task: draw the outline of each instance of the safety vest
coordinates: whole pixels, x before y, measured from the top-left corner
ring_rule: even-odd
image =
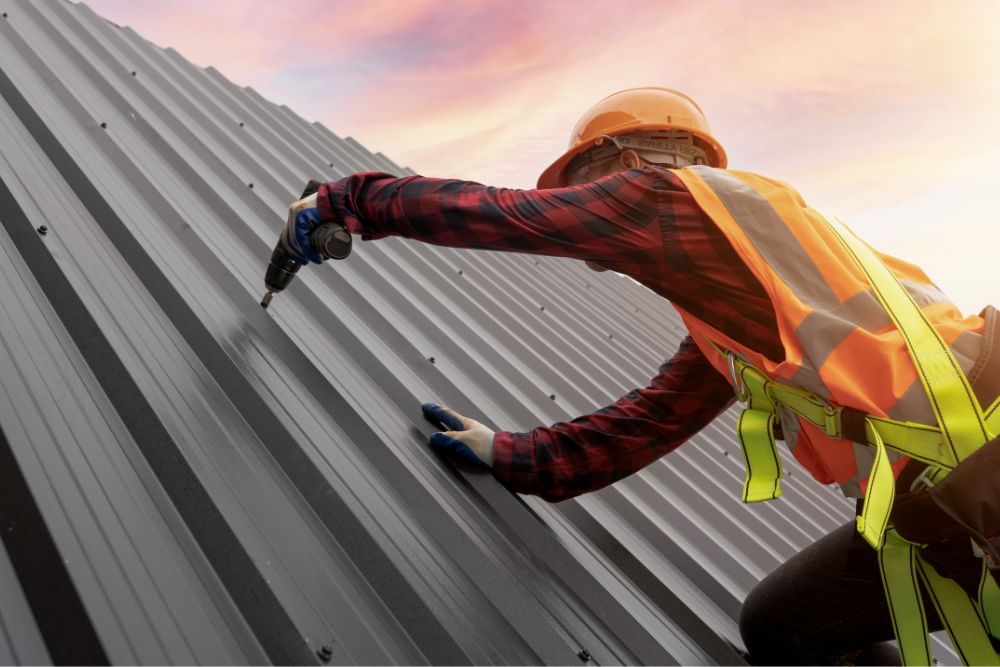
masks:
[[[923,424],[935,424],[935,415],[901,335],[874,294],[872,286],[856,262],[844,250],[829,222],[804,202],[799,194],[786,184],[749,173],[695,166],[676,172],[704,212],[711,218],[770,296],[786,358],[769,359],[681,309],[681,314],[695,342],[717,369],[728,377],[732,370],[715,348],[725,349],[766,375],[806,390],[835,406],[848,406],[870,415]],[[785,441],[798,461],[821,483],[837,482],[848,496],[863,497],[862,483],[873,463],[872,453],[866,445],[845,446],[837,431],[800,419],[789,419],[782,422]],[[979,353],[984,322],[980,316],[964,317],[919,268],[889,256],[878,254],[945,340],[964,372],[970,370]],[[902,453],[889,453],[896,474],[905,462]]]
[[[718,371],[729,377],[745,407],[736,426],[747,466],[744,503],[779,497],[781,468],[775,445],[776,425],[795,458],[821,483],[837,482],[847,495],[866,498],[857,525],[863,537],[880,551],[884,575],[906,582],[886,586],[891,609],[909,619],[924,618],[919,599],[917,545],[906,545],[888,528],[896,478],[910,456],[927,463],[940,478],[1000,432],[1000,413],[988,422],[965,377],[978,359],[983,340],[984,318],[964,317],[918,267],[872,250],[840,223],[813,210],[789,185],[749,173],[697,166],[675,172],[768,294],[774,310],[785,358],[771,360],[680,308],[682,318],[697,345]],[[907,662],[928,662],[930,654],[919,630],[900,635],[898,622],[897,637]],[[965,642],[991,661],[997,658],[981,635]],[[951,615],[968,626],[970,617],[964,607]],[[969,604],[966,595],[950,591],[956,605]],[[934,574],[920,574],[928,583]]]

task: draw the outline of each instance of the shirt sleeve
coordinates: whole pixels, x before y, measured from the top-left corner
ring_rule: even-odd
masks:
[[[590,183],[553,190],[524,190],[489,187],[476,182],[418,177],[396,178],[384,173],[360,173],[322,185],[317,202],[321,220],[338,222],[365,241],[395,235],[444,246],[505,251],[567,257],[596,262],[613,269],[634,272],[662,266],[663,240],[658,222],[657,195],[650,172],[638,169],[617,173]]]
[[[734,392],[727,379],[715,370],[688,335],[673,357],[662,366],[647,388],[633,390],[613,404],[586,416],[523,433],[497,432],[494,439],[494,475],[513,492],[537,495],[553,503],[605,487],[641,469],[678,447],[713,420],[734,401]]]

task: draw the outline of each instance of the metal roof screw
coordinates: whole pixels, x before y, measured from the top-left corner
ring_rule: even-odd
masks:
[[[334,165],[331,161],[331,163],[329,163],[329,167],[332,167],[330,168],[334,167]]]
[[[459,275],[463,275],[463,270],[461,269],[459,269],[458,272]]]
[[[317,655],[322,661],[327,662],[332,658],[332,647],[328,645],[323,645],[320,650],[317,651]]]
[[[251,189],[255,188],[253,183],[249,183],[248,186]]]
[[[545,310],[545,307],[544,306],[540,306],[540,310],[543,311]]]
[[[4,19],[8,18],[8,15],[5,11],[2,15],[2,16]]]
[[[435,364],[435,357],[432,356],[428,358],[428,359],[431,364]]]
[[[46,235],[48,231],[48,230],[47,226],[43,225],[42,225],[38,227],[36,231],[41,235]]]
[[[241,121],[239,124],[239,127],[244,127],[244,122]]]
[[[552,400],[556,400],[556,395],[554,394],[550,394],[549,397]]]
[[[106,122],[102,122],[100,125],[101,128],[103,129],[107,129],[107,124]]]
[[[587,649],[581,649],[577,654],[581,661],[585,662],[589,662],[591,659],[591,655]]]
[[[608,334],[608,339],[611,340],[613,339],[613,334]]]
[[[137,72],[135,71],[131,71],[131,76],[135,77],[136,75],[137,77]]]

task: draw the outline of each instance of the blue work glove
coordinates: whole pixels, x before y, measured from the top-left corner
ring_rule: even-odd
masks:
[[[491,469],[493,461],[493,442],[494,432],[483,424],[460,415],[446,407],[431,403],[422,404],[423,413],[426,418],[444,431],[432,435],[429,442],[431,447],[463,463],[482,469]]]
[[[317,207],[317,194],[313,194],[308,197],[297,201],[289,207],[287,222],[280,236],[282,243],[295,260],[303,264],[312,263],[322,264],[325,258],[312,244],[310,236],[312,232],[320,223],[319,213]]]

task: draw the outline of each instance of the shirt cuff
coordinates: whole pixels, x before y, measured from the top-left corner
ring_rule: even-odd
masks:
[[[512,491],[521,492],[525,485],[525,476],[531,477],[532,463],[531,454],[532,446],[528,434],[499,431],[494,434],[493,445],[493,472],[496,478]]]
[[[359,236],[365,241],[381,238],[385,234],[380,234],[364,221],[358,213],[359,203],[358,199],[362,196],[365,182],[377,178],[392,178],[387,174],[376,172],[363,172],[321,185],[317,194],[317,208],[321,222],[336,222],[342,225],[353,235]]]

